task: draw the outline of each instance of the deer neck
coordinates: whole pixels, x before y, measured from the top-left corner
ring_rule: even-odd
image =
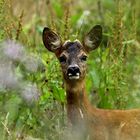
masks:
[[[66,81],[66,85],[67,101],[67,109],[68,117],[71,123],[74,124],[78,123],[80,120],[80,122],[82,121],[83,122],[87,116],[90,111],[89,112],[90,108],[90,104],[87,97],[85,90],[85,85],[84,81],[82,81],[78,82],[80,81],[76,82],[68,83]]]
[[[77,106],[79,106],[79,108],[81,104],[85,103],[85,98],[87,98],[85,92],[85,83],[82,81],[80,82],[66,83],[66,87],[67,99],[67,103],[70,104]]]

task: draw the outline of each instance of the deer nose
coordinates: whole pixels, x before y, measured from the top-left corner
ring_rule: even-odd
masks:
[[[79,76],[80,74],[80,70],[78,66],[78,65],[74,66],[70,66],[68,67],[68,71],[67,72],[68,76]]]

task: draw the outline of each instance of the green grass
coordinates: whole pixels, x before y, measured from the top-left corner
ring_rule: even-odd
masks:
[[[63,82],[58,62],[54,57],[54,55],[48,52],[43,45],[41,36],[43,28],[46,26],[50,27],[61,35],[62,40],[69,39],[73,40],[77,38],[82,41],[84,34],[89,31],[92,26],[100,23],[103,27],[103,40],[99,49],[93,52],[90,56],[88,62],[88,70],[86,82],[88,94],[91,101],[94,105],[101,108],[118,109],[140,108],[140,82],[139,78],[140,68],[140,52],[139,47],[140,43],[140,28],[139,7],[140,3],[138,0],[130,1],[120,0],[116,1],[112,0],[89,0],[85,1],[63,0],[31,0],[27,1],[21,0],[20,2],[17,0],[0,0],[0,38],[1,42],[0,47],[0,66],[3,62],[5,65],[5,71],[0,67],[0,81],[6,78],[2,79],[3,75],[9,76],[8,73],[12,73],[10,78],[18,78],[15,88],[7,79],[6,87],[0,85],[0,133],[2,140],[27,139],[63,140],[65,135],[68,135],[65,100],[65,91],[63,87]],[[14,40],[15,46],[23,46],[24,55],[14,59],[14,56],[8,57],[3,51],[3,42],[8,39]]]

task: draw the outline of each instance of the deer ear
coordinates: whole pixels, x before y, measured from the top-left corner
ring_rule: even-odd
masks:
[[[61,47],[61,40],[59,36],[57,34],[47,27],[45,27],[43,31],[43,36],[42,34],[43,42],[45,46],[49,51],[54,52]]]
[[[102,27],[99,25],[97,25],[93,27],[88,34],[84,37],[84,42],[83,40],[85,48],[88,52],[95,49],[100,45],[102,38]]]

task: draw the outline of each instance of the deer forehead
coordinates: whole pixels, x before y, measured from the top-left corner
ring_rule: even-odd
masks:
[[[65,41],[63,45],[62,44],[63,48],[63,51],[61,55],[64,54],[68,56],[68,55],[72,55],[72,54],[76,56],[81,54],[83,51],[83,46],[80,41],[76,39],[75,41],[71,41],[69,40]]]
[[[82,43],[77,39],[76,38],[73,42],[74,43],[78,43],[78,45],[82,46]],[[70,40],[66,40],[63,44],[63,46],[68,45],[66,44],[72,43],[72,41]]]

